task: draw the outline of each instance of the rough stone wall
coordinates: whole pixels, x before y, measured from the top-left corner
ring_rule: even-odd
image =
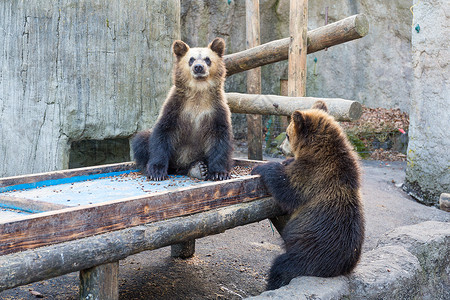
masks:
[[[179,1],[173,0],[126,1],[116,0],[85,1],[73,0],[53,1],[45,0],[21,1],[0,1],[0,176],[8,176],[67,168],[71,142],[89,139],[127,138],[137,131],[150,126],[155,121],[161,105],[171,84],[172,55],[170,49],[173,40],[179,38]]]
[[[446,0],[417,1],[413,3],[418,3],[414,8],[414,25],[419,24],[420,31],[412,30],[412,37],[414,76],[411,99],[409,140],[408,153],[408,161],[406,175],[406,188],[415,198],[424,203],[437,205],[441,193],[450,191],[450,88],[450,2]]]
[[[412,77],[410,31],[412,15],[409,9],[412,0],[380,1],[345,0],[333,1],[317,0],[309,2],[308,28],[313,29],[325,25],[325,9],[328,5],[328,23],[334,22],[354,14],[363,13],[367,15],[370,25],[369,35],[358,40],[332,47],[325,51],[318,52],[308,56],[307,96],[338,97],[359,101],[371,107],[399,108],[404,111],[409,112],[409,97]],[[204,46],[217,35],[225,38],[227,45],[227,54],[245,50],[245,1],[225,1],[203,0],[181,1],[182,39],[194,45]],[[261,28],[261,42],[263,43],[289,36],[289,0],[260,0]],[[282,62],[262,67],[262,93],[280,94],[280,79],[286,78],[287,70],[287,62]],[[227,79],[226,91],[246,92],[245,74],[236,74]],[[317,57],[317,64],[313,61]]]

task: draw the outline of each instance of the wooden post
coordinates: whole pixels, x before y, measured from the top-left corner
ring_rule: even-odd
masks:
[[[280,79],[280,95],[283,96],[288,96],[288,80],[286,79]],[[290,118],[289,117],[281,116],[281,125],[282,131],[285,131],[287,128],[290,122]]]
[[[308,0],[290,0],[290,21],[289,25],[290,39],[289,47],[288,70],[288,96],[293,97],[304,97],[306,94],[306,67],[307,45],[307,27],[308,5]],[[273,218],[271,221],[280,233],[281,233],[290,217],[285,217],[283,218]]]
[[[303,97],[306,93],[306,67],[307,45],[307,26],[308,4],[308,0],[290,0],[290,22],[289,29],[290,35],[288,73],[288,96],[295,97]]]
[[[262,151],[262,115],[253,115],[247,114],[247,127],[248,159],[261,160],[263,159]],[[260,45],[260,27],[259,4],[259,0],[246,0],[246,37],[247,49],[253,48]],[[258,68],[247,71],[247,94],[261,94],[261,70],[259,66]]]
[[[118,300],[119,298],[118,280],[119,266],[119,262],[114,262],[112,263],[105,264],[80,271],[80,300],[108,299],[113,300]]]
[[[195,252],[195,239],[193,240],[189,240],[189,241],[177,244],[171,246],[171,256],[175,258],[180,258],[184,259],[189,258],[193,256]]]

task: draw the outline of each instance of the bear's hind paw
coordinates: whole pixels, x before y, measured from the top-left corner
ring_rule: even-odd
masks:
[[[192,178],[196,178],[201,180],[205,180],[207,179],[207,175],[208,169],[206,165],[202,161],[198,161],[194,165],[193,164],[189,170],[187,175]]]

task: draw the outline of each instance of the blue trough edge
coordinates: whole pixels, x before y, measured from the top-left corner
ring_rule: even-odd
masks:
[[[49,186],[59,185],[62,184],[71,183],[96,179],[115,176],[123,174],[127,174],[132,172],[136,172],[139,170],[128,170],[124,171],[120,171],[116,172],[104,173],[90,175],[76,176],[64,178],[54,179],[41,181],[30,183],[14,185],[10,186],[0,187],[0,193],[10,192],[16,190],[24,190]]]

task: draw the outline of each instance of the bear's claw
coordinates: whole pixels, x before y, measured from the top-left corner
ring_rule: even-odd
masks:
[[[210,180],[217,181],[226,180],[231,178],[229,172],[217,172],[213,173],[208,176]]]

